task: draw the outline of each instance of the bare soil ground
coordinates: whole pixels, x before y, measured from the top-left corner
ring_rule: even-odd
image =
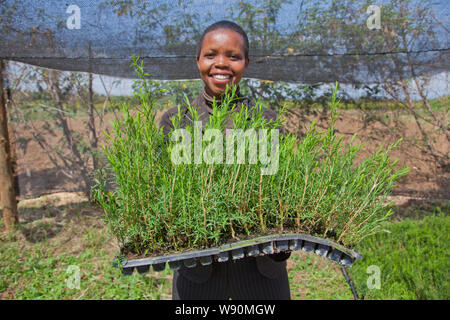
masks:
[[[395,111],[373,111],[369,113],[357,110],[340,110],[338,119],[335,126],[338,134],[342,136],[345,143],[350,141],[353,135],[357,134],[356,142],[361,142],[365,144],[364,150],[360,155],[360,160],[373,152],[383,144],[390,144],[403,137],[400,146],[391,153],[393,159],[397,158],[400,165],[410,169],[410,173],[402,179],[392,195],[392,200],[400,205],[405,205],[408,201],[416,199],[450,199],[450,165],[439,167],[420,141],[420,132],[412,117]],[[58,192],[76,192],[83,191],[78,180],[71,180],[52,164],[47,155],[33,138],[31,134],[21,124],[14,128],[15,133],[20,193],[20,199],[34,198],[47,194]],[[315,120],[319,129],[324,131],[329,128],[330,117],[317,112],[307,115],[298,109],[287,112],[285,126],[291,132],[302,135],[309,126]],[[434,148],[441,154],[450,155],[450,144],[443,133],[432,136]],[[87,118],[80,117],[69,122],[71,129],[80,132],[85,132]],[[54,130],[54,135],[47,135],[46,138],[52,145],[57,146],[61,137],[61,131]],[[102,129],[111,130],[112,126],[110,122],[116,116],[112,113],[106,115]],[[44,127],[44,122],[34,121],[34,127],[39,128]],[[100,144],[105,142],[103,133],[100,137]],[[164,111],[159,111],[156,118],[159,119]],[[432,129],[425,126],[427,130]]]
[[[342,136],[344,143],[349,143],[353,135],[357,135],[355,142],[364,144],[364,148],[357,159],[358,161],[373,153],[382,145],[386,146],[395,142],[399,139],[403,139],[399,146],[391,152],[391,159],[397,159],[400,167],[408,167],[411,171],[399,182],[392,195],[392,199],[398,204],[403,204],[409,199],[450,199],[450,164],[440,167],[426,150],[420,139],[420,132],[412,116],[392,111],[373,111],[369,113],[356,110],[340,110],[335,126],[338,135]],[[296,132],[301,135],[314,119],[319,129],[324,131],[329,128],[329,117],[324,117],[319,114],[306,116],[297,111],[288,113],[286,124],[290,132]],[[443,133],[430,135],[433,140],[433,145],[440,154],[449,156],[450,152],[450,144]],[[432,127],[426,126],[426,130],[432,131]]]

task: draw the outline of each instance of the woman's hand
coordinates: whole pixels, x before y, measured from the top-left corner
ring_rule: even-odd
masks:
[[[279,253],[269,254],[268,257],[269,257],[273,260],[277,262],[281,262],[286,260],[290,257],[291,253],[292,252],[281,252]]]

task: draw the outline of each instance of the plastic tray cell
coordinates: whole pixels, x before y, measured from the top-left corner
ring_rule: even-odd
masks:
[[[328,256],[329,259],[335,262],[339,262],[343,253],[340,250],[336,249],[332,249]]]
[[[304,241],[295,239],[293,240],[289,240],[289,250],[293,251],[298,250],[300,250],[302,247],[302,242]]]
[[[353,259],[350,257],[345,255],[341,258],[340,263],[340,264],[347,267],[351,267],[353,265],[354,259]]]
[[[139,274],[144,274],[149,272],[150,266],[151,265],[142,265],[144,266],[140,266],[136,267],[136,271],[137,270]]]
[[[224,262],[228,261],[229,257],[229,252],[220,252],[218,255],[217,261],[220,262]]]
[[[125,275],[132,275],[132,274],[134,270],[134,268],[132,267],[130,268],[122,268],[122,274]]]
[[[233,259],[234,260],[235,260],[239,259],[244,258],[245,254],[244,253],[244,248],[238,248],[236,249],[231,251],[231,255]]]
[[[268,243],[264,243],[260,246],[262,247],[261,250],[264,254],[273,254],[274,252],[273,243],[271,242],[266,242]]]
[[[153,264],[153,270],[157,272],[160,272],[164,270],[165,268],[166,263],[165,262],[161,263]]]
[[[314,252],[316,245],[317,244],[309,241],[304,241],[304,243],[302,249],[303,251],[308,252]]]
[[[196,267],[197,266],[197,262],[196,259],[192,258],[191,258],[184,260],[184,263],[185,267],[190,268]]]
[[[204,257],[200,257],[199,260],[202,266],[206,266],[211,264],[213,261],[212,256],[202,256]]]
[[[331,248],[329,246],[321,244],[320,244],[316,247],[315,252],[316,254],[321,256],[326,257]]]
[[[177,270],[183,265],[189,268],[193,268],[199,265],[209,265],[215,262],[225,262],[231,260],[241,259],[246,256],[251,257],[272,254],[276,252],[285,252],[297,250],[302,250],[309,253],[314,253],[328,259],[345,267],[351,267],[356,260],[362,258],[361,254],[328,240],[303,234],[283,234],[279,235],[265,236],[223,245],[219,247],[207,249],[147,258],[130,260],[117,259],[113,263],[114,266],[122,268],[122,275],[131,275],[136,268],[139,273],[145,273],[149,271],[151,265],[154,271],[161,271],[165,269],[167,264],[173,270]]]
[[[168,264],[171,270],[179,270],[181,268],[182,262],[183,261],[180,260],[176,261],[169,261]]]
[[[287,251],[289,250],[289,241],[287,240],[279,240],[281,241],[276,241],[275,245],[278,252]]]
[[[258,245],[253,245],[251,246],[250,246],[246,248],[247,250],[247,256],[252,257],[254,257],[260,255],[260,251],[258,247]]]

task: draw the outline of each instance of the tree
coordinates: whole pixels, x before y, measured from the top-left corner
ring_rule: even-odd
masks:
[[[0,184],[3,188],[0,188],[0,203],[2,207],[4,223],[7,231],[13,230],[18,223],[18,215],[17,204],[14,189],[14,179],[12,169],[10,150],[10,144],[8,130],[8,119],[6,109],[6,99],[3,86],[4,80],[3,78],[4,64],[2,59],[0,59],[0,134]]]
[[[364,40],[362,31],[357,39],[362,44],[360,50],[371,52],[374,48],[380,52],[392,52],[392,54],[385,54],[383,60],[373,58],[367,60],[367,64],[382,71],[378,73],[381,87],[388,96],[403,106],[413,118],[420,132],[423,145],[419,147],[431,155],[440,168],[447,166],[450,160],[449,155],[440,153],[433,142],[434,137],[438,134],[443,134],[446,138],[447,143],[450,143],[450,136],[448,128],[448,118],[445,112],[440,112],[432,107],[429,100],[429,83],[433,69],[445,70],[444,64],[446,53],[441,53],[439,49],[443,46],[445,41],[442,37],[443,25],[437,20],[433,7],[429,1],[402,0],[388,3],[382,6],[381,27],[377,32],[367,34]],[[424,125],[430,125],[432,129],[428,131]]]
[[[442,167],[447,166],[450,160],[449,155],[439,153],[433,142],[433,136],[442,133],[450,144],[450,136],[448,128],[448,115],[444,112],[439,112],[431,106],[427,90],[431,75],[446,70],[446,61],[448,61],[448,50],[441,50],[448,47],[446,36],[448,32],[443,24],[438,21],[431,1],[403,0],[384,2],[381,8],[381,24],[379,30],[369,30],[367,26],[367,9],[373,2],[368,0],[332,0],[326,3],[305,0],[303,9],[298,18],[299,23],[295,28],[298,38],[304,40],[293,44],[293,54],[308,52],[317,56],[310,59],[316,59],[325,73],[335,74],[351,83],[379,83],[385,94],[402,105],[412,115],[421,134],[424,150],[431,155],[438,165]],[[430,125],[433,129],[427,130],[424,125]],[[414,101],[416,96],[420,101]]]

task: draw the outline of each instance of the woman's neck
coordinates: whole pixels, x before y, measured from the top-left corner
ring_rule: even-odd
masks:
[[[212,106],[213,104],[213,100],[215,99],[217,103],[219,103],[221,102],[223,98],[223,94],[214,96],[214,95],[210,93],[209,89],[205,86],[204,87],[202,93],[202,94],[208,105]],[[240,88],[238,84],[236,91],[236,96],[240,97]]]

